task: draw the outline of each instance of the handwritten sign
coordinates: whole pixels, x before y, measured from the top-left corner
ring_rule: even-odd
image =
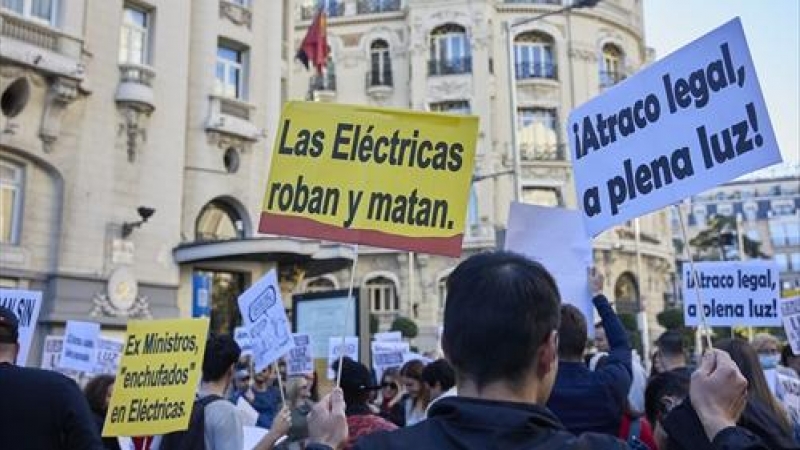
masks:
[[[283,304],[275,270],[273,269],[238,297],[238,302],[244,325],[248,329],[254,357],[255,371],[260,372],[271,363],[288,352],[293,346],[290,327]]]
[[[91,322],[69,321],[67,323],[60,362],[62,368],[75,370],[81,372],[92,373],[95,368],[97,360],[97,356],[96,352],[100,333],[100,324]]]
[[[344,343],[341,336],[339,337],[329,337],[329,347],[327,373],[327,378],[331,380],[335,379],[336,375],[332,368],[333,363],[337,361],[342,354],[358,362],[359,342],[358,337],[352,336],[345,337]]]
[[[781,313],[782,313],[784,329],[794,355],[800,355],[800,296],[792,298],[784,299],[781,302]]]
[[[297,375],[312,374],[314,370],[314,366],[311,351],[311,343],[309,334],[292,334],[294,346],[287,356],[287,376]]]

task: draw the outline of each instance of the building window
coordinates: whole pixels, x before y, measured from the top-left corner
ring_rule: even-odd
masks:
[[[20,15],[39,22],[42,22],[50,26],[57,26],[58,0],[2,0],[2,7],[12,11]]]
[[[477,192],[473,183],[470,190],[470,194],[469,199],[467,213],[467,222],[468,230],[478,227],[480,225],[480,221],[478,211],[478,201]]]
[[[556,79],[557,69],[554,58],[553,41],[552,37],[542,33],[536,32],[529,32],[518,35],[515,39],[514,51],[515,61],[515,74],[517,79],[543,78],[552,79]]]
[[[397,288],[394,282],[388,278],[380,276],[369,279],[365,284],[369,301],[371,312],[395,312],[399,310],[399,301],[397,293]]]
[[[306,0],[301,9],[301,15],[303,20],[309,20],[313,18],[320,9],[323,9],[328,17],[334,17],[343,16],[345,11],[345,5],[343,0]]]
[[[438,279],[437,283],[437,287],[439,304],[439,309],[442,310],[444,309],[446,303],[447,291],[447,286],[448,276],[443,276]]]
[[[372,42],[370,48],[370,56],[371,66],[368,81],[368,86],[392,86],[392,72],[390,55],[388,43],[385,40],[379,39]]]
[[[206,205],[201,211],[196,222],[196,241],[218,241],[244,238],[244,223],[242,219],[235,209],[222,201],[214,200]]]
[[[400,0],[358,0],[357,5],[357,14],[366,14],[387,12],[400,10]]]
[[[784,253],[775,253],[774,259],[778,266],[781,273],[789,271],[789,255]]]
[[[430,41],[430,48],[429,75],[443,75],[471,73],[471,61],[470,50],[465,28],[459,25],[453,24],[446,24],[436,28],[431,32]]]
[[[789,257],[790,259],[791,270],[794,272],[800,272],[800,253],[794,252],[796,253],[791,253]]]
[[[705,206],[701,205],[696,205],[693,210],[693,214],[695,221],[696,225],[700,227],[705,227],[707,224],[707,211]]]
[[[772,243],[775,247],[800,245],[800,227],[796,220],[780,221],[771,220],[769,223],[769,230]]]
[[[0,159],[0,243],[9,244],[16,244],[19,240],[19,236],[21,217],[23,186],[23,170],[21,166],[12,163],[5,160]]]
[[[125,6],[123,14],[123,19],[121,31],[119,54],[119,63],[125,63],[145,65],[150,63],[149,56],[149,44],[150,14],[140,9],[129,6]]]
[[[249,277],[247,273],[222,271],[197,270],[193,272],[196,277],[203,277],[208,279],[210,316],[209,332],[215,334],[233,334],[236,327],[241,325],[242,321],[238,306],[238,297],[247,289]]]
[[[563,205],[563,200],[560,190],[556,187],[528,186],[524,186],[522,189],[522,202],[524,203],[543,206],[550,206],[554,207]]]
[[[328,57],[322,74],[315,74],[310,80],[310,87],[312,91],[336,91],[336,71],[333,52],[331,50],[328,46]]]
[[[430,104],[430,111],[435,112],[447,113],[454,114],[470,114],[471,110],[470,108],[469,101],[465,100],[457,100],[453,101],[434,102]]]
[[[526,107],[518,110],[519,143],[522,160],[563,160],[564,156],[560,149],[558,135],[558,126],[557,115],[555,109],[537,108],[530,108]]]
[[[600,70],[600,80],[601,88],[610,87],[620,82],[625,78],[624,71],[624,53],[618,46],[608,43],[603,46],[602,51],[602,56]]]
[[[219,44],[217,49],[216,68],[216,80],[215,89],[217,94],[224,97],[245,100],[246,51],[228,46],[230,45]]]

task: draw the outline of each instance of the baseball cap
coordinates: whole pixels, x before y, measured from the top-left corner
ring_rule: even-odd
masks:
[[[19,323],[17,317],[9,308],[0,305],[0,343],[16,343],[18,339],[19,327]]]
[[[340,385],[345,394],[355,394],[366,391],[380,389],[380,386],[373,385],[371,375],[369,369],[362,364],[347,357],[342,358],[342,367]],[[338,368],[338,360],[331,365],[335,372]]]

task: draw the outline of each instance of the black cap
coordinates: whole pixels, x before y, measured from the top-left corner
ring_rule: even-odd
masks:
[[[345,395],[357,394],[361,392],[380,389],[380,386],[373,385],[371,375],[369,369],[362,364],[347,357],[342,358],[342,367],[340,385]],[[338,370],[338,359],[332,365],[334,372]]]
[[[9,308],[0,305],[0,343],[15,343],[18,341],[19,323],[17,317]]]

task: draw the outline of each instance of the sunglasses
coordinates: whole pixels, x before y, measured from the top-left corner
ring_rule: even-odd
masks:
[[[393,383],[384,383],[382,384],[382,388],[390,388],[396,390],[398,389],[398,387],[397,383],[391,382]]]

